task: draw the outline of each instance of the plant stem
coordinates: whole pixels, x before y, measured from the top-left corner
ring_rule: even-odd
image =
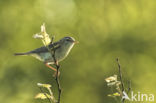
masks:
[[[59,92],[58,97],[58,103],[60,103],[61,94],[62,90],[61,89],[60,80],[58,75],[59,67],[61,66],[57,65],[55,66],[57,67],[56,78],[55,79],[57,84],[58,90],[58,94]]]
[[[123,91],[125,91],[124,85],[122,77],[121,67],[119,61],[118,57],[116,60],[118,65],[119,73],[119,75],[121,83],[121,88],[122,86],[121,90],[122,88],[122,92],[121,96],[123,96]],[[124,103],[125,99],[124,100],[123,98],[122,103]]]
[[[56,78],[55,79],[57,84],[58,92],[58,99],[57,103],[60,103],[61,96],[61,92],[62,92],[60,83],[59,72],[60,64],[59,66],[58,62],[55,57],[55,49],[53,45],[53,52],[51,52],[51,54],[54,60],[54,65],[55,65],[57,70],[56,73]],[[53,43],[54,37],[52,37],[51,43]]]

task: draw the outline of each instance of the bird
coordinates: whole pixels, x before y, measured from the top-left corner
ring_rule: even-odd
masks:
[[[30,56],[34,57],[39,60],[43,62],[46,66],[50,68],[56,72],[57,71],[54,67],[50,66],[50,65],[55,63],[55,59],[56,60],[56,64],[57,63],[65,59],[68,55],[71,50],[76,43],[78,43],[78,41],[77,41],[72,37],[65,37],[56,42],[52,43],[50,43],[47,47],[45,46],[39,47],[41,48],[34,49],[34,50],[22,53],[16,53],[13,55],[18,56]],[[55,50],[55,55],[53,56],[52,54]]]

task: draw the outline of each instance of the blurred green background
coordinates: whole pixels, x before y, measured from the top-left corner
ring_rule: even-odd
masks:
[[[80,42],[77,46],[76,44],[67,58],[61,62],[61,83],[63,90],[61,101],[63,103],[117,103],[114,99],[106,96],[112,92],[107,86],[104,79],[107,77],[118,73],[117,65],[115,59],[119,57],[122,68],[125,84],[127,80],[132,80],[132,90],[136,92],[156,94],[156,87],[155,89],[156,81],[156,27],[156,0],[0,0],[0,74],[0,103],[41,103],[40,99],[35,101],[34,96],[40,91],[36,84],[39,82],[42,83],[48,83],[52,84],[53,92],[57,95],[56,85],[55,81],[52,77],[53,71],[48,68],[41,62],[31,57],[17,57],[13,56],[13,53],[18,52],[23,52],[28,51],[43,45],[41,41],[32,38],[33,34],[40,32],[40,27],[44,21],[45,22],[47,31],[50,34],[55,36],[56,41],[65,36],[71,36]]]

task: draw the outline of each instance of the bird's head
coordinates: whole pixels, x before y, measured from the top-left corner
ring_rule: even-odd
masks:
[[[72,48],[74,45],[74,44],[79,43],[72,37],[66,37],[62,38],[59,42],[62,49],[65,49],[63,51],[68,53]]]
[[[69,45],[67,46],[73,45],[77,43],[79,43],[72,37],[65,37],[61,39],[60,42],[62,45]]]

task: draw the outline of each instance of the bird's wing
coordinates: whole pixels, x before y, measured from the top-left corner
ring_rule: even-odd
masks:
[[[41,47],[36,49],[29,52],[27,52],[31,54],[32,53],[40,53],[49,52],[47,47],[43,46]],[[54,43],[47,46],[52,50],[55,49],[55,50],[59,48],[60,48],[60,44],[57,42]]]

